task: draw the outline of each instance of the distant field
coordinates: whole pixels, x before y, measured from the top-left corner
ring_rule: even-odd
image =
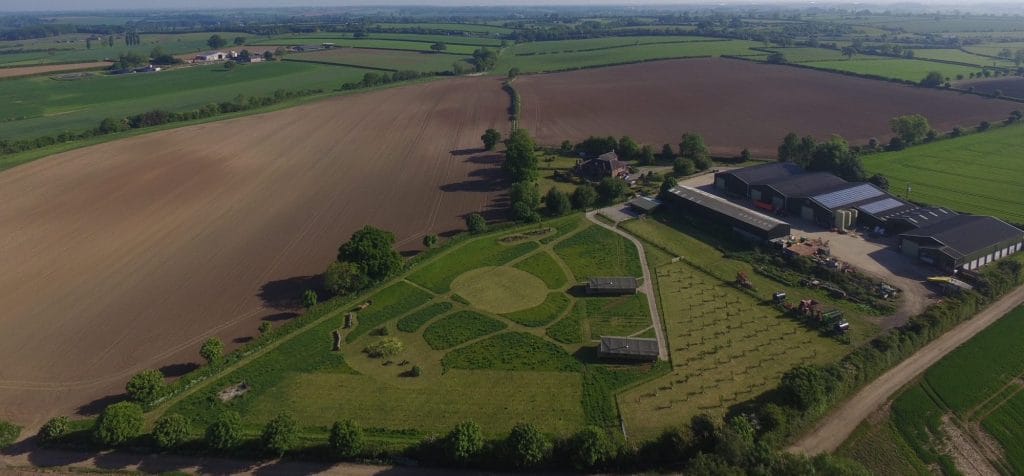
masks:
[[[503,40],[495,38],[463,35],[459,34],[443,35],[392,33],[371,33],[364,40],[390,40],[432,43],[441,42],[447,45],[466,45],[498,47]],[[285,35],[261,39],[256,44],[272,44],[277,41],[287,41],[290,45],[297,41],[302,41],[298,44],[319,44],[325,42],[334,42],[339,39],[354,40],[353,34],[349,33],[321,32],[320,33]]]
[[[358,81],[368,70],[353,68],[293,62],[270,62],[243,66],[227,71],[219,65],[192,67],[157,73],[114,76],[96,75],[85,79],[60,81],[41,76],[10,79],[2,83],[7,103],[0,111],[0,135],[7,139],[31,138],[65,130],[78,131],[96,127],[102,119],[109,117],[118,118],[158,108],[173,111],[191,110],[210,103],[232,101],[237,95],[254,96],[268,95],[279,89],[292,90],[310,88],[333,90],[345,82]]]
[[[937,205],[946,206],[960,211],[994,215],[1014,223],[1024,223],[1024,181],[1019,179],[1024,176],[1024,134],[1021,126],[1012,126],[991,131],[914,147],[898,152],[876,154],[864,158],[864,167],[872,173],[882,173],[888,177],[893,191],[902,194],[909,182],[912,187],[911,199]]]
[[[206,32],[200,33],[165,34],[141,34],[141,45],[125,46],[123,38],[116,38],[113,47],[101,46],[99,41],[92,41],[92,49],[87,49],[85,39],[91,35],[85,34],[71,34],[45,38],[25,40],[5,41],[0,42],[0,66],[24,66],[38,64],[69,63],[115,59],[122,53],[133,52],[147,56],[154,47],[160,46],[167,54],[179,54],[209,50],[206,43],[211,35],[218,34],[229,41],[238,36],[242,36],[251,41],[258,37],[239,33],[225,32]],[[42,50],[40,51],[16,52],[19,50]],[[241,49],[245,47],[224,47]]]
[[[500,26],[480,24],[448,23],[378,23],[373,26],[384,29],[395,29],[418,28],[433,30],[445,30],[457,32],[462,31],[478,33],[505,34],[513,32],[514,30]]]
[[[111,63],[105,62],[91,62],[87,63],[63,64],[16,67],[0,68],[0,79],[3,79],[22,76],[38,75],[48,73],[74,71],[93,69],[100,69],[109,67]]]
[[[717,41],[702,42],[698,41],[664,44],[631,45],[617,48],[586,51],[575,51],[574,42],[587,40],[569,40],[550,43],[543,47],[561,51],[574,50],[567,53],[554,53],[525,56],[516,55],[517,48],[536,47],[529,43],[516,46],[504,51],[500,58],[496,71],[504,72],[513,67],[517,67],[523,72],[540,72],[576,69],[609,64],[626,63],[660,59],[702,56],[738,55],[764,55],[749,49],[760,43],[741,40]]]
[[[957,49],[928,49],[922,48],[914,50],[915,58],[931,59],[947,61],[952,61],[976,65],[979,67],[988,67],[992,66],[1005,67],[1013,67],[1014,65],[1012,61],[994,59],[970,53]]]
[[[452,71],[454,63],[463,62],[467,68],[471,66],[462,58],[453,55],[437,54],[430,52],[422,52],[379,50],[356,48],[334,48],[329,50],[306,53],[292,54],[287,56],[287,61],[308,61],[332,63],[353,66],[394,70],[411,70],[425,72],[433,72]]]
[[[1024,99],[1024,78],[1016,76],[992,78],[962,81],[955,84],[962,89],[973,88],[973,90],[980,93]]]
[[[894,58],[869,55],[855,55],[849,59],[842,55],[840,51],[818,48],[774,48],[773,51],[781,52],[789,62],[819,69],[848,72],[918,82],[930,72],[935,71],[952,80],[959,74],[966,77],[971,73],[978,73],[981,68],[947,64],[923,60]],[[976,57],[972,64],[984,58]]]
[[[431,52],[431,42],[378,39],[373,37],[360,39],[344,37],[331,38],[327,37],[321,37],[316,39],[308,38],[295,37],[291,38],[279,38],[269,39],[262,42],[266,44],[294,46],[325,43],[333,43],[338,46],[357,48],[382,49]],[[444,53],[455,54],[472,54],[479,46],[449,44]]]
[[[624,36],[622,37],[608,37],[574,40],[529,42],[516,45],[511,49],[511,53],[518,55],[547,54],[566,52],[573,52],[582,50],[630,46],[663,43],[677,43],[711,41],[730,41],[715,38],[692,36],[638,36],[632,37]]]
[[[991,56],[997,56],[1003,49],[1008,49],[1012,52],[1015,52],[1020,49],[1024,49],[1024,42],[998,42],[994,43],[984,43],[964,46],[963,49],[969,52]]]

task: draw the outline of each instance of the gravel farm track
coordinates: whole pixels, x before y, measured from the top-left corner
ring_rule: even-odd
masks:
[[[684,132],[700,132],[714,155],[735,155],[745,147],[759,157],[774,157],[783,137],[790,132],[825,139],[837,133],[853,144],[866,144],[872,136],[887,144],[890,135],[888,119],[901,114],[919,113],[927,117],[935,129],[946,132],[956,126],[972,127],[985,120],[993,122],[1005,119],[1014,109],[1024,109],[1020,103],[934,89],[927,89],[800,68],[729,59],[691,59],[661,61],[552,74],[523,76],[513,82],[522,99],[521,127],[528,128],[540,144],[557,145],[564,140],[579,141],[591,135],[620,137],[627,134],[639,142],[653,145],[657,153],[665,142],[676,146]]]
[[[143,369],[158,368],[177,376],[197,362],[200,341],[217,335],[232,348],[254,336],[261,320],[281,321],[293,317],[302,291],[315,285],[314,277],[335,257],[338,245],[366,223],[394,231],[402,251],[418,249],[422,235],[461,230],[465,213],[497,213],[505,199],[496,155],[479,150],[481,132],[490,126],[506,132],[508,99],[497,79],[484,77],[451,79],[339,97],[276,112],[152,133],[59,154],[0,173],[0,358],[0,418],[33,428],[56,414],[95,413],[121,393],[128,377]]]

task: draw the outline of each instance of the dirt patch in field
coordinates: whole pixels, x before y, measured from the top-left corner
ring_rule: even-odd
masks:
[[[961,428],[953,422],[951,415],[943,415],[942,420],[941,431],[945,438],[943,452],[952,457],[958,470],[966,475],[995,476],[1001,473],[988,461],[992,450],[972,439],[971,434],[979,435],[984,432],[978,425],[966,430]]]
[[[0,68],[0,79],[43,74],[56,72],[75,71],[108,67],[113,63],[107,62],[88,62],[86,63],[47,65],[5,68]]]
[[[401,251],[417,250],[424,233],[446,234],[464,228],[465,213],[499,214],[504,192],[496,154],[480,151],[479,133],[490,126],[507,133],[507,98],[494,78],[460,78],[343,97],[266,114],[160,132],[63,153],[0,173],[0,354],[0,417],[33,426],[56,414],[97,411],[122,393],[126,380],[139,370],[197,362],[200,343],[209,336],[219,337],[231,348],[256,335],[261,321],[280,321],[295,317],[303,290],[319,285],[316,277],[336,255],[338,245],[366,223],[394,231]]]
[[[657,147],[667,142],[676,147],[685,131],[701,133],[714,154],[736,154],[745,147],[759,157],[774,157],[783,137],[790,132],[826,139],[832,134],[840,134],[854,144],[865,144],[872,136],[886,142],[890,136],[888,119],[901,114],[919,113],[927,117],[935,129],[946,131],[957,125],[972,126],[983,120],[1001,120],[1021,104],[940,90],[919,88],[819,71],[725,59],[693,59],[664,61],[518,78],[514,84],[522,99],[521,126],[530,130],[541,144],[556,145],[565,140],[579,141],[590,135],[619,137],[625,135]]]
[[[985,94],[994,94],[998,92],[1005,96],[1024,99],[1024,77],[1002,77],[998,78],[963,81],[956,84],[956,87],[964,89],[973,88],[974,91]],[[1017,109],[1024,110],[1024,104],[1018,104]]]

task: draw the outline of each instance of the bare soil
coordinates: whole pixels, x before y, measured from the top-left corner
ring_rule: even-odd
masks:
[[[0,78],[8,78],[58,72],[63,72],[102,68],[110,66],[113,63],[107,62],[88,62],[86,63],[64,64],[44,65],[20,67],[0,68]]]
[[[1000,120],[1022,105],[1012,102],[934,89],[927,89],[798,68],[727,59],[693,59],[664,61],[517,78],[514,84],[522,99],[521,126],[530,130],[541,144],[556,145],[565,140],[578,141],[590,136],[630,136],[639,142],[653,144],[658,151],[663,143],[677,145],[683,132],[701,133],[714,155],[734,155],[746,147],[757,157],[774,157],[783,137],[790,132],[825,139],[837,133],[853,144],[866,144],[872,136],[886,143],[891,135],[887,121],[897,115],[916,113],[926,116],[936,130],[947,131],[956,126],[973,126],[984,120]]]
[[[488,127],[507,131],[507,97],[493,78],[462,78],[341,97],[272,113],[164,131],[63,153],[0,173],[0,377],[0,418],[32,427],[57,414],[95,413],[119,396],[128,377],[142,369],[157,368],[174,377],[195,366],[201,341],[215,335],[232,348],[254,337],[261,320],[279,322],[295,316],[302,291],[319,285],[316,277],[336,255],[338,245],[366,223],[394,231],[401,251],[414,252],[424,234],[462,230],[464,215],[473,212],[494,213],[505,199],[496,154],[481,152],[479,134]]]

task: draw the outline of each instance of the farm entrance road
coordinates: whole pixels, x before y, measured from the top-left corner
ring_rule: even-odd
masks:
[[[834,451],[843,443],[864,419],[881,406],[895,393],[949,353],[1017,307],[1024,303],[1024,285],[1009,293],[980,312],[968,321],[961,324],[941,336],[866,386],[829,414],[812,430],[799,439],[788,451],[810,455]]]
[[[639,291],[646,295],[653,326],[659,349],[659,359],[665,361],[669,358],[668,350],[662,322],[657,306],[657,301],[655,291],[646,257],[644,248],[641,242],[630,234],[616,227],[608,225],[598,220],[596,216],[600,210],[586,212],[586,217],[592,222],[624,237],[634,244],[637,249],[640,262],[642,267],[642,271],[644,282]],[[618,207],[611,207],[617,210],[621,209],[621,205]]]

